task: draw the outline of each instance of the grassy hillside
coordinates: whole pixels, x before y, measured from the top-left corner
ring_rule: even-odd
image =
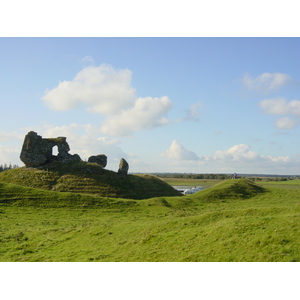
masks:
[[[67,163],[58,162],[45,165],[44,167],[34,168],[21,168],[13,169],[0,173],[0,181],[8,183],[12,183],[24,186],[62,192],[68,192],[94,194],[100,196],[119,198],[144,199],[159,196],[181,196],[179,192],[163,181],[154,176],[148,175],[122,175],[112,171],[106,170],[94,163],[80,162],[71,162]]]
[[[225,181],[215,186],[195,194],[182,197],[157,197],[145,200],[115,199],[84,194],[62,193],[4,183],[0,183],[0,261],[7,261],[300,261],[300,194],[298,189],[261,187],[243,179]]]
[[[228,180],[218,184],[214,186],[214,189],[208,189],[204,190],[201,194],[197,195],[197,198],[212,201],[216,201],[230,199],[241,199],[250,198],[268,191],[266,189],[248,180]]]

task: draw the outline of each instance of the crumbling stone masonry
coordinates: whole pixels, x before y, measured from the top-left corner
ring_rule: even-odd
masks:
[[[43,138],[34,131],[30,131],[25,137],[22,148],[20,156],[21,161],[25,164],[26,167],[37,167],[51,162],[56,161],[72,160],[81,161],[80,155],[76,154],[72,155],[68,153],[70,149],[65,137],[49,138]],[[53,149],[54,145],[58,147],[58,156],[53,155]]]

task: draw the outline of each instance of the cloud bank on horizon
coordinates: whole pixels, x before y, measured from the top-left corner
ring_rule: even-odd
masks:
[[[227,171],[230,170],[232,171],[240,169],[239,165],[242,164],[244,169],[246,164],[248,170],[252,170],[252,173],[255,173],[255,169],[260,174],[263,170],[272,170],[274,163],[280,169],[288,167],[293,169],[295,161],[288,156],[284,157],[274,157],[267,155],[261,155],[258,153],[250,150],[251,148],[249,145],[243,144],[236,145],[224,151],[218,150],[212,155],[205,155],[200,157],[195,153],[183,147],[178,141],[174,140],[169,148],[165,152],[160,155],[181,164],[183,163],[187,166],[191,167],[196,165],[200,168],[207,164],[215,167],[218,166],[219,170]]]

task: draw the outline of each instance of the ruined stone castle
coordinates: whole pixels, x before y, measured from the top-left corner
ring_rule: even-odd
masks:
[[[29,131],[25,137],[24,140],[20,156],[21,161],[25,164],[26,167],[38,167],[52,162],[59,161],[81,161],[80,155],[76,154],[73,155],[69,153],[70,149],[69,145],[66,140],[66,137],[48,138],[44,138],[33,131]],[[88,162],[95,163],[99,165],[104,168],[107,164],[107,157],[103,154],[98,155],[89,157]],[[123,157],[120,162],[118,173],[121,174],[127,174],[128,172],[129,166],[126,160]],[[58,155],[53,155],[53,149],[56,145],[58,150]]]

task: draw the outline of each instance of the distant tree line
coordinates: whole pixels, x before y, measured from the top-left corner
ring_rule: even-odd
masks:
[[[284,176],[280,177],[264,177],[266,178],[260,177],[251,177],[247,179],[249,179],[253,181],[285,181],[297,179],[300,179],[300,176],[287,176],[283,177]]]
[[[0,166],[0,172],[2,172],[6,170],[17,168],[19,168],[19,166],[15,164],[13,165],[10,163],[9,165],[5,164],[3,165],[2,163]]]
[[[155,175],[162,178],[175,178],[194,179],[217,179],[221,180],[230,179],[232,178],[232,175],[224,174],[191,174],[179,173],[181,174],[175,173],[157,173],[153,175]]]
[[[152,173],[152,174],[162,178],[173,178],[194,179],[215,179],[222,180],[231,179],[233,175],[229,174],[200,174],[178,173]],[[246,174],[242,174],[240,175],[238,174],[237,178],[246,178],[253,181],[285,181],[297,179],[300,179],[300,176],[296,175],[297,176],[281,175],[268,175],[254,176],[250,176]]]

